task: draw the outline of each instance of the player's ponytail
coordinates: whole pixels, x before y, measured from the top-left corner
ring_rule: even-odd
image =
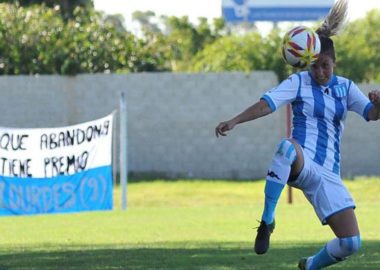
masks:
[[[326,37],[330,37],[336,35],[343,29],[347,22],[348,8],[348,1],[346,0],[338,0],[332,7],[324,20],[322,24],[316,31],[318,35]]]
[[[319,36],[321,44],[321,49],[320,54],[328,55],[332,58],[334,62],[336,61],[335,50],[333,41],[330,37],[338,34],[343,29],[347,22],[348,4],[348,0],[338,0],[332,7],[324,20],[322,24],[316,31]]]

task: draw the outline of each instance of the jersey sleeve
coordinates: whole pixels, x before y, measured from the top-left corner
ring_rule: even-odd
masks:
[[[276,87],[266,92],[261,98],[261,99],[266,101],[270,107],[273,113],[279,108],[284,105],[292,102],[296,99],[298,91],[300,87],[300,74],[293,74],[287,79],[283,81]]]
[[[368,114],[373,105],[368,98],[362,92],[355,83],[351,82],[350,83],[348,92],[347,107],[348,111],[353,111],[360,115],[367,121],[369,121],[368,116]]]

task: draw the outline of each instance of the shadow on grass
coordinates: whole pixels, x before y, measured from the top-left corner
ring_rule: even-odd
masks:
[[[224,182],[239,183],[249,183],[258,181],[262,181],[265,179],[263,178],[254,179],[250,178],[245,178],[247,179],[237,177],[235,178],[221,178],[213,179],[215,178],[206,179],[194,178],[190,178],[187,176],[170,177],[167,175],[161,175],[157,174],[159,175],[155,175],[151,176],[149,175],[137,176],[133,175],[128,178],[128,183],[143,183],[158,182],[156,181],[162,182],[166,182],[173,183],[183,181],[189,182],[194,181],[216,182],[220,182],[220,181]],[[119,178],[116,182],[116,186],[120,186],[120,181]]]
[[[253,253],[249,243],[202,243],[189,243],[185,243],[144,245],[144,247],[135,247],[79,246],[73,246],[45,247],[39,251],[34,247],[26,248],[21,252],[19,247],[15,252],[0,247],[0,270],[33,269],[43,270],[52,269],[66,270],[106,269],[177,269],[253,269],[257,270],[270,269],[297,269],[297,262],[299,258],[315,253],[321,248],[321,244],[290,243],[274,244],[266,255],[258,256]],[[365,241],[362,250],[352,258],[331,268],[355,270],[380,269],[380,241]]]

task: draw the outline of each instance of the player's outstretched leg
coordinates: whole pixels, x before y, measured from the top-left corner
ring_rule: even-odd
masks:
[[[289,177],[292,165],[296,158],[296,149],[292,142],[286,139],[283,139],[278,146],[267,174],[265,189],[265,204],[261,222],[258,228],[254,248],[255,252],[260,255],[266,253],[269,248],[269,244],[270,236],[274,230],[275,224],[274,218],[276,205],[283,189],[287,182]]]
[[[299,269],[304,270],[318,270],[345,260],[345,259],[358,251],[361,246],[361,242],[359,230],[354,211],[352,208],[350,208],[335,214],[331,217],[327,221],[337,237],[329,242],[316,254],[306,259],[301,259],[299,263]]]
[[[311,257],[301,259],[298,266],[300,270],[318,270],[323,268],[337,263],[344,260],[349,256],[353,254],[359,250],[361,245],[360,235],[350,237],[342,238],[336,238],[327,243],[327,245],[318,252],[318,253]]]

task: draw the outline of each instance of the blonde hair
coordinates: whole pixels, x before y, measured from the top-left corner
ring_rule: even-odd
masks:
[[[348,1],[346,0],[338,0],[332,7],[324,20],[322,24],[316,31],[318,35],[326,37],[330,37],[339,34],[340,31],[344,28],[347,23],[348,11]]]

